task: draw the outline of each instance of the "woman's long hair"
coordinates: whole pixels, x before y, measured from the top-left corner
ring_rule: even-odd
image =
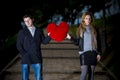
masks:
[[[92,38],[91,42],[92,40],[92,45],[93,49],[97,48],[97,44],[96,37],[97,36],[96,31],[93,25],[94,19],[94,17],[93,17],[91,12],[85,12],[84,14],[83,12],[81,24],[79,25],[76,32],[77,38],[81,37],[82,38],[83,37],[83,33],[86,31],[85,24],[84,20],[87,15],[90,15],[91,19],[90,27],[91,31],[91,40]]]

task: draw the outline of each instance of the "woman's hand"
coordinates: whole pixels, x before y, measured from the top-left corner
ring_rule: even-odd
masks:
[[[68,33],[66,37],[67,39],[71,39],[71,37]]]
[[[97,57],[97,61],[100,61],[101,57],[102,56],[98,54]]]

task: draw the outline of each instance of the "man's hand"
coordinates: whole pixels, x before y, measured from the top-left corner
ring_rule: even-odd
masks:
[[[48,34],[49,37],[50,33],[50,31]]]

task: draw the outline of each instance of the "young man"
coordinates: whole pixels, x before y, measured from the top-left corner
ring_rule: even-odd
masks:
[[[41,46],[39,46],[43,43],[44,44],[48,44],[50,42],[51,38],[50,39],[49,35],[45,37],[43,33],[42,29],[41,29],[37,27],[33,24],[34,20],[34,18],[30,15],[24,15],[23,18],[24,22],[26,26],[26,27],[21,29],[18,33],[17,43],[16,45],[19,52],[21,56],[21,61],[22,59],[21,64],[22,80],[29,80],[30,64],[32,67],[34,72],[35,78],[35,80],[42,80],[42,59],[41,50]]]

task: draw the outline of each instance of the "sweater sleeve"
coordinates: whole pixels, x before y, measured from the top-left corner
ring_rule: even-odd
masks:
[[[69,40],[71,40],[73,44],[78,45],[79,45],[79,39],[71,37],[71,39]]]
[[[43,44],[48,44],[50,41],[51,40],[50,36],[45,36],[42,29],[40,29],[40,34],[42,41]]]
[[[16,45],[17,49],[22,56],[26,53],[26,52],[23,47],[23,43],[24,39],[23,34],[21,29],[18,33],[17,41]]]
[[[101,46],[101,41],[100,34],[98,29],[96,29],[97,35],[97,53],[101,55],[102,51]]]

